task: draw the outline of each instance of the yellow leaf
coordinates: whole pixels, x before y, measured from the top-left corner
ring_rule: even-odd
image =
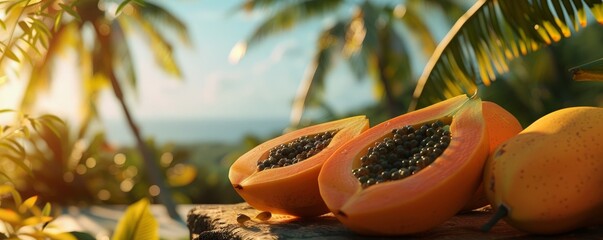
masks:
[[[10,193],[15,189],[10,185],[0,185],[0,196]]]
[[[51,205],[50,203],[46,203],[42,211],[42,215],[45,216],[50,216],[51,212]]]
[[[175,187],[184,186],[189,184],[194,181],[197,176],[197,170],[194,166],[182,164],[177,164],[177,165],[173,167],[168,170],[168,182],[171,186]]]
[[[29,236],[32,239],[38,239],[67,240],[77,240],[77,236],[76,238],[73,234],[67,232],[61,233],[52,233],[40,230],[36,230],[32,232],[22,233],[19,237],[25,236]]]
[[[21,220],[21,218],[15,211],[8,209],[0,209],[0,220],[11,224],[20,224]]]
[[[43,216],[37,217],[39,216],[34,216],[32,217],[27,218],[23,221],[23,225],[26,226],[31,226],[43,223],[49,222],[54,218],[47,216]]]
[[[150,211],[149,204],[150,206],[149,200],[145,198],[129,206],[124,214],[119,221],[113,234],[112,239],[148,240],[159,239],[158,228],[158,224],[155,218]]]
[[[19,212],[23,213],[27,211],[27,210],[32,208],[35,204],[37,200],[37,196],[32,196],[23,202],[19,208]]]

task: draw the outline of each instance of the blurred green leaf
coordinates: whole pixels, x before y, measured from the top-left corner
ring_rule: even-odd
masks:
[[[73,8],[73,6],[67,5],[63,3],[59,3],[60,8],[62,9],[77,20],[77,21],[81,21],[82,20],[79,14]],[[77,0],[76,2],[73,3],[77,3]]]
[[[72,231],[73,232],[68,232],[72,235],[78,240],[96,240],[96,237],[88,233],[84,232]]]
[[[123,0],[118,6],[115,12],[116,15],[120,13],[123,9],[125,7],[129,4],[133,2],[134,3],[142,4],[143,1],[139,0]]]
[[[148,199],[144,198],[129,206],[124,214],[119,221],[113,234],[112,239],[148,240],[159,239],[158,230],[158,224],[155,218],[150,211],[150,204]]]

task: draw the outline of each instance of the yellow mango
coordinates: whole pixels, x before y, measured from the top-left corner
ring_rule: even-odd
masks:
[[[603,212],[603,108],[589,107],[572,107],[559,110],[546,115],[533,123],[517,135],[502,143],[488,160],[484,172],[484,184],[486,194],[494,209],[498,211],[495,217],[484,227],[488,230],[499,218],[504,218],[509,224],[522,231],[540,234],[555,234],[601,223]]]

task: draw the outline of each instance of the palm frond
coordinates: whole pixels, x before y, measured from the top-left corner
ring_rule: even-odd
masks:
[[[189,46],[191,43],[190,37],[186,25],[186,24],[166,9],[147,1],[143,4],[145,5],[136,9],[139,10],[142,17],[156,26],[164,26],[169,29],[176,31],[181,41]]]
[[[112,61],[114,70],[120,79],[126,79],[129,85],[132,89],[136,89],[137,85],[137,75],[134,67],[135,63],[134,59],[131,54],[130,51],[125,34],[120,24],[114,24],[113,23],[111,37],[112,35],[113,57]],[[138,91],[134,91],[135,94]]]
[[[289,1],[277,0],[246,0],[244,1],[239,6],[238,4],[234,10],[234,11],[238,11],[243,10],[249,12],[254,10],[270,8],[274,7],[280,4],[284,4],[288,2]]]
[[[428,56],[433,53],[433,52],[436,47],[436,39],[432,34],[429,28],[426,24],[424,20],[419,16],[423,15],[414,7],[405,7],[404,5],[400,5],[395,8],[388,12],[388,13],[392,19],[397,19],[403,23],[405,27],[406,27],[410,30],[408,31],[413,33],[411,37],[416,37],[421,44],[421,49],[425,56]]]
[[[515,58],[537,50],[549,44],[571,36],[572,30],[577,31],[587,24],[587,12],[588,8],[598,22],[603,23],[603,2],[592,0],[564,0],[536,1],[520,0],[514,1],[480,0],[473,5],[455,24],[448,34],[440,43],[431,57],[417,83],[409,110],[413,110],[450,97],[465,93],[473,93],[479,84],[487,86],[500,74],[505,73],[508,69],[508,62]]]
[[[182,75],[179,67],[173,54],[173,48],[171,44],[161,33],[158,28],[147,19],[142,17],[139,15],[134,15],[126,20],[130,20],[137,24],[146,36],[148,40],[156,61],[163,70],[178,77]],[[124,29],[128,29],[129,25],[125,19],[118,18],[119,23],[121,24]]]
[[[250,47],[266,37],[289,30],[300,23],[315,17],[322,16],[323,14],[331,12],[342,4],[343,0],[305,0],[303,1],[295,1],[285,5],[280,8],[273,14],[260,24],[246,41],[245,40],[247,47]]]
[[[48,48],[48,40],[50,37],[50,31],[45,22],[55,17],[50,14],[39,14],[46,11],[49,6],[49,1],[1,1],[0,6],[3,10],[3,14],[0,18],[0,27],[2,30],[2,35],[0,41],[0,75],[4,75],[6,60],[10,60],[21,66],[28,65],[33,66],[36,59],[40,55]],[[63,11],[59,10],[53,14],[59,14]]]
[[[394,28],[393,24],[394,22],[390,20],[386,24],[380,31],[379,35],[380,37],[380,47],[379,56],[383,65],[381,77],[391,86],[393,91],[399,91],[401,88],[408,87],[413,72],[412,70],[409,52],[405,44],[405,40]],[[402,92],[396,92],[392,94],[399,97]]]
[[[321,96],[324,91],[324,84],[328,71],[332,69],[332,61],[333,55],[337,53],[341,45],[342,39],[345,35],[345,31],[346,23],[341,21],[323,31],[318,39],[318,49],[312,60],[302,81],[293,102],[292,107],[290,123],[291,127],[297,127],[301,120],[303,112],[306,106],[320,103]]]
[[[20,108],[25,112],[29,111],[36,101],[40,91],[44,91],[48,89],[51,80],[50,73],[53,61],[57,54],[61,52],[61,49],[73,42],[72,38],[76,38],[74,31],[76,27],[75,21],[74,23],[61,25],[52,35],[49,39],[49,46],[42,58],[35,62],[33,67],[35,70],[31,72],[29,79],[20,104]]]

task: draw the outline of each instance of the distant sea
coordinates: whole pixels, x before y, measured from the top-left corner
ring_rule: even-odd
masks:
[[[202,142],[212,142],[235,143],[239,141],[246,135],[253,135],[259,137],[267,137],[282,133],[289,123],[289,119],[201,119],[197,120],[144,120],[138,122],[145,139],[150,137],[159,143],[166,143],[170,142],[186,144]],[[106,134],[109,141],[115,144],[122,145],[133,145],[135,142],[127,123],[125,121],[105,121]]]

